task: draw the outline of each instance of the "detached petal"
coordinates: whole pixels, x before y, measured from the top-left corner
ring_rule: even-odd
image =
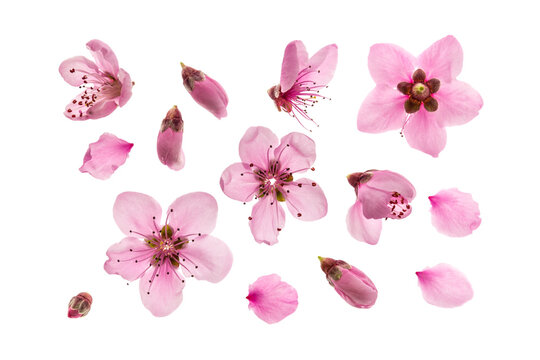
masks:
[[[205,280],[214,283],[220,282],[229,272],[233,261],[233,256],[228,246],[221,240],[209,235],[206,235],[195,238],[193,242],[189,242],[185,247],[180,250],[180,259],[184,274],[188,277],[192,275],[199,280]]]
[[[113,216],[118,226],[122,232],[129,236],[133,236],[138,233],[150,236],[152,232],[162,230],[156,228],[155,224],[160,224],[162,210],[159,204],[156,200],[149,196],[141,193],[133,192],[124,192],[117,196],[113,209]]]
[[[279,141],[276,135],[268,128],[259,126],[260,127],[250,127],[246,132],[240,141],[239,150],[240,157],[243,163],[255,165],[261,169],[265,170],[269,168],[268,160],[273,148],[279,145]]]
[[[392,44],[376,44],[371,47],[368,59],[368,65],[371,76],[377,85],[382,84],[387,85],[392,88],[396,87],[398,83],[411,80],[411,77],[414,70],[416,61],[415,57],[399,46]]]
[[[286,201],[287,206],[292,215],[300,220],[311,221],[320,219],[327,214],[328,207],[327,200],[321,188],[314,180],[303,178],[286,184],[282,187]]]
[[[418,57],[419,68],[423,69],[426,73],[427,79],[436,78],[446,82],[450,82],[456,78],[462,70],[463,60],[463,52],[461,46],[455,37],[451,36],[447,36],[433,44]]]
[[[483,105],[483,100],[479,93],[468,84],[454,79],[451,83],[444,83],[439,90],[434,96],[439,103],[438,110],[431,115],[436,119],[439,126],[452,126],[465,124],[477,116]]]
[[[238,201],[247,202],[251,201],[257,193],[261,183],[257,176],[253,173],[253,169],[243,163],[235,163],[226,168],[222,174],[220,181],[220,185],[223,192],[229,197]]]
[[[214,197],[208,193],[202,192],[194,192],[182,196],[175,200],[170,206],[168,210],[169,222],[174,229],[179,229],[179,235],[202,234],[209,234],[214,230],[217,219],[218,206]]]
[[[286,47],[282,64],[281,76],[280,83],[282,92],[285,92],[291,88],[295,82],[301,69],[307,67],[308,57],[307,51],[302,41],[297,40],[289,43]]]
[[[404,111],[404,103],[408,98],[395,89],[385,85],[377,85],[368,95],[361,105],[357,118],[357,126],[359,131],[370,133],[378,133],[398,129],[402,127],[408,114]]]
[[[105,133],[97,140],[99,141],[90,144],[83,161],[83,165],[80,167],[79,171],[83,173],[88,173],[94,177],[103,180],[108,179],[116,170],[120,166],[124,164],[133,145],[133,144],[118,138],[114,134]]]
[[[95,63],[83,56],[76,56],[62,62],[59,67],[59,71],[64,80],[69,84],[73,86],[79,86],[85,83],[92,83],[96,81],[100,81],[101,79],[98,68]]]
[[[127,237],[120,242],[110,246],[106,253],[109,258],[105,263],[104,266],[105,271],[109,274],[118,274],[128,281],[133,281],[141,277],[150,264],[150,255],[155,251],[144,242],[133,237]]]
[[[411,116],[403,131],[405,137],[410,146],[434,157],[438,157],[439,153],[443,150],[446,144],[446,130],[437,123],[434,118],[423,109],[422,109]]]
[[[154,266],[145,272],[139,283],[140,296],[144,306],[155,316],[160,317],[169,315],[179,306],[183,299],[182,292],[184,285],[184,281],[181,275],[170,265],[168,261],[164,261],[162,266]]]
[[[311,167],[316,158],[316,148],[315,143],[312,139],[305,135],[297,132],[292,132],[282,138],[279,146],[274,151],[274,159],[279,161],[279,169],[290,168],[290,172],[305,171]]]
[[[439,264],[435,266],[416,273],[419,281],[419,285],[422,291],[424,299],[429,303],[436,306],[447,308],[457,307],[472,299],[473,295],[473,291],[471,285],[465,276],[458,270],[447,264]]]
[[[124,106],[131,97],[132,95],[132,90],[133,84],[130,76],[124,69],[120,69],[118,75],[118,80],[121,84],[121,91],[120,96],[118,99],[118,104],[120,107]]]
[[[277,238],[279,233],[283,228],[285,223],[285,215],[284,211],[276,199],[274,199],[270,195],[258,200],[258,201],[253,207],[250,221],[249,223],[252,234],[256,242],[260,243],[264,243],[268,245],[272,245],[278,242]]]
[[[302,81],[308,80],[313,82],[317,85],[322,86],[327,85],[333,77],[337,66],[338,56],[338,49],[336,44],[332,44],[324,47],[311,57],[308,62],[308,67],[310,71],[305,77],[302,77]]]
[[[377,244],[379,240],[382,228],[382,219],[368,219],[364,216],[362,204],[360,201],[356,201],[354,205],[349,209],[346,220],[349,233],[357,240],[365,242],[371,245]]]
[[[220,84],[209,76],[206,74],[204,80],[195,82],[192,91],[189,92],[192,97],[197,103],[210,112],[219,119],[227,116],[227,112],[228,98],[226,92]]]
[[[116,78],[118,73],[119,69],[118,61],[114,53],[110,47],[102,41],[98,40],[91,40],[86,44],[87,48],[91,53],[95,60],[99,68],[103,71]]]
[[[437,231],[451,237],[462,237],[470,234],[480,225],[481,221],[479,207],[470,194],[462,192],[455,188],[453,189],[443,190],[433,196],[428,197],[432,206],[431,210],[432,218],[432,222]]]
[[[281,281],[280,276],[274,274],[260,277],[254,283],[249,286],[249,293],[246,298],[250,301],[248,307],[262,320],[270,324],[278,322],[282,320],[294,312],[298,305],[298,296],[296,291],[292,286],[285,282]]]

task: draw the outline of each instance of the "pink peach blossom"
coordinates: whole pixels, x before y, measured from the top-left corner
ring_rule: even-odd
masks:
[[[183,83],[187,91],[198,104],[210,112],[219,119],[227,116],[227,112],[226,108],[228,104],[228,98],[226,92],[220,84],[209,76],[201,71],[185,65],[181,62]]]
[[[161,222],[162,207],[151,197],[144,194],[132,192],[124,192],[117,197],[113,210],[114,218],[121,231],[128,236],[110,247],[107,252],[108,259],[103,266],[108,274],[117,274],[129,281],[140,279],[139,285],[140,295],[144,306],[155,316],[166,316],[173,312],[182,302],[182,291],[184,287],[184,276],[216,283],[222,280],[228,273],[232,264],[232,255],[227,245],[217,238],[210,235],[215,227],[218,209],[216,200],[209,194],[202,192],[189,193],[176,199],[168,209],[164,226]]]
[[[105,133],[100,136],[97,142],[91,143],[83,159],[83,164],[78,170],[83,173],[88,173],[94,177],[103,180],[107,179],[115,172],[117,168],[124,164],[134,144],[125,141],[109,133]]]
[[[249,286],[249,295],[246,297],[249,301],[249,309],[253,310],[256,316],[262,320],[270,324],[278,322],[290,315],[297,309],[298,303],[298,296],[296,290],[292,286],[285,282],[281,281],[281,277],[276,274],[263,276],[258,278],[254,283]]]
[[[117,59],[114,53],[108,45],[99,40],[91,40],[86,45],[94,58],[95,63],[83,56],[78,56],[68,59],[61,63],[59,70],[60,74],[68,84],[85,89],[67,105],[64,115],[70,119],[77,120],[98,119],[106,116],[113,112],[117,107],[125,105],[131,96],[133,83],[128,73],[119,67]]]
[[[367,170],[369,171],[350,174],[348,177],[349,184],[354,187],[357,199],[354,205],[349,209],[346,220],[349,233],[356,239],[367,243],[373,245],[378,242],[382,228],[382,219],[404,219],[411,213],[412,209],[410,203],[415,197],[415,188],[407,179],[396,173],[389,171]]]
[[[333,76],[337,65],[337,60],[338,56],[337,45],[333,44],[324,47],[310,58],[302,41],[297,40],[289,43],[286,47],[282,64],[280,84],[274,86],[267,91],[272,100],[273,100],[279,112],[282,110],[288,113],[293,117],[303,126],[301,119],[308,120],[314,122],[312,118],[307,114],[307,108],[312,106],[317,103],[319,98],[324,99],[327,98],[319,94],[320,90],[326,88]]]
[[[175,106],[169,110],[161,125],[157,140],[157,151],[159,159],[163,164],[176,171],[181,170],[185,164],[185,157],[182,148],[184,125],[180,112],[175,104]]]
[[[231,198],[245,203],[254,198],[258,200],[254,206],[249,221],[250,229],[256,241],[270,245],[277,243],[277,238],[285,223],[285,214],[280,204],[284,202],[291,213],[296,218],[306,221],[318,220],[327,214],[327,200],[320,186],[313,180],[306,178],[295,179],[296,174],[304,172],[311,169],[316,157],[314,141],[303,134],[294,132],[285,136],[279,141],[276,135],[266,127],[250,127],[240,141],[239,149],[241,162],[230,165],[222,174],[220,184],[224,193]]]
[[[461,125],[475,118],[483,105],[482,97],[469,85],[456,79],[462,69],[463,55],[461,44],[452,36],[447,36],[432,45],[416,58],[400,47],[392,44],[375,44],[371,48],[368,60],[369,70],[376,86],[363,102],[359,111],[357,121],[358,129],[363,132],[376,133],[402,128],[402,133],[410,146],[436,158],[446,145],[446,126]]]
[[[465,276],[458,270],[447,264],[439,264],[431,268],[427,268],[422,271],[416,272],[418,279],[418,283],[421,289],[424,298],[428,303],[439,307],[450,308],[459,306],[472,299],[473,295],[473,291],[471,285]]]
[[[452,189],[442,190],[435,195],[429,197],[432,206],[431,210],[432,218],[432,222],[434,226],[439,232],[451,237],[462,237],[470,234],[480,226],[481,221],[478,203],[475,202],[470,194],[462,192],[455,188]]]

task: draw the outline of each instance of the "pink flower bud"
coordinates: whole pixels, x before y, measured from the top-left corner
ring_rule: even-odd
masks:
[[[182,70],[182,77],[185,88],[196,102],[210,112],[219,119],[227,116],[226,108],[228,103],[228,98],[226,93],[222,86],[216,81],[201,71],[185,65],[181,62]]]
[[[72,298],[69,303],[68,308],[68,312],[67,316],[70,318],[79,318],[87,315],[91,308],[92,300],[91,295],[85,292],[82,292]]]
[[[161,125],[157,140],[157,151],[159,159],[163,164],[176,171],[181,170],[185,164],[185,157],[182,150],[183,130],[183,121],[180,113],[176,105],[168,111],[168,112]]]
[[[349,304],[358,308],[369,308],[375,304],[378,292],[374,284],[363,272],[356,268],[341,260],[336,260],[329,258],[318,257],[321,263],[321,268],[326,275],[327,280],[340,296]]]

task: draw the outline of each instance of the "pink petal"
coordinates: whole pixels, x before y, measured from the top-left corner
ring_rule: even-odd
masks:
[[[332,44],[324,47],[310,58],[307,65],[311,67],[311,72],[307,76],[302,78],[303,81],[309,80],[315,82],[316,85],[323,86],[327,85],[333,77],[337,65],[338,57],[338,49],[336,44]]]
[[[392,88],[396,87],[398,83],[405,81],[410,81],[413,72],[415,68],[416,59],[412,55],[402,48],[393,44],[376,44],[371,47],[368,59],[368,65],[371,76],[377,85],[384,84]]]
[[[144,306],[155,316],[160,317],[169,315],[179,306],[183,299],[182,292],[184,285],[184,281],[181,275],[177,273],[176,269],[171,266],[168,261],[164,261],[162,267],[152,266],[144,275],[140,280],[139,285],[140,296]]]
[[[131,97],[132,95],[132,90],[133,84],[130,76],[124,69],[120,69],[118,75],[118,80],[121,84],[121,91],[120,96],[118,99],[118,104],[120,107],[124,106]]]
[[[216,81],[207,75],[206,74],[204,80],[194,82],[193,90],[189,93],[197,103],[210,112],[219,119],[227,116],[227,112],[226,108],[228,104],[228,98],[226,93],[222,86]]]
[[[317,183],[310,179],[304,178],[286,184],[282,187],[288,209],[295,218],[306,221],[311,221],[320,219],[326,215],[328,207],[326,198],[321,188]]]
[[[116,109],[117,105],[115,100],[100,95],[96,88],[93,89],[87,88],[74,99],[67,104],[65,110],[64,115],[71,120],[77,121],[100,118],[108,115]],[[98,96],[97,101],[88,106],[88,98],[95,95]]]
[[[86,113],[89,120],[90,119],[96,119],[105,117],[112,113],[117,107],[117,104],[115,100],[109,100],[105,99],[95,103],[93,106],[89,107]]]
[[[91,143],[84,157],[83,164],[80,168],[79,171],[83,173],[88,173],[98,179],[104,180],[109,178],[116,170],[120,166],[124,164],[133,145],[133,144],[118,138],[114,134],[105,133],[100,136],[97,142]]]
[[[98,40],[91,40],[86,44],[87,48],[91,53],[95,60],[99,68],[104,72],[116,78],[119,70],[118,61],[114,53],[110,47],[102,41]]]
[[[404,103],[408,98],[395,89],[385,85],[377,85],[368,95],[363,102],[358,113],[357,120],[357,126],[359,131],[370,133],[378,133],[401,128],[405,121],[407,114],[404,109]]]
[[[278,202],[270,195],[258,200],[258,201],[253,207],[249,223],[252,234],[256,242],[272,245],[278,242],[277,238],[279,233],[283,228],[285,223],[285,215],[284,211]]]
[[[403,131],[405,137],[410,146],[434,157],[438,157],[439,153],[443,150],[446,144],[446,130],[435,121],[432,115],[427,113],[422,107],[420,110],[411,116]]]
[[[437,110],[432,115],[441,127],[446,126],[461,125],[468,122],[478,115],[479,111],[483,105],[483,101],[479,93],[466,83],[456,80],[449,83],[443,83],[440,89],[434,96],[437,100],[439,105]]]
[[[220,181],[221,190],[230,198],[244,202],[248,202],[251,201],[258,191],[261,183],[257,176],[253,173],[253,169],[243,163],[235,163],[226,168],[222,174]]]
[[[458,270],[447,264],[439,264],[435,266],[416,273],[418,277],[420,287],[422,291],[424,299],[429,303],[433,305],[446,308],[457,307],[472,299],[473,295],[473,291],[471,285],[465,276]]]
[[[204,234],[209,234],[214,230],[217,219],[218,206],[216,201],[212,195],[204,192],[193,192],[180,197],[173,202],[168,209],[169,223],[174,229],[179,229],[179,235]]]
[[[433,44],[418,57],[419,68],[423,69],[426,73],[427,79],[436,78],[445,82],[450,82],[456,78],[462,70],[463,60],[463,51],[457,39],[452,36],[447,36]]]
[[[406,178],[399,174],[391,171],[385,170],[379,170],[375,171],[372,171],[372,176],[366,185],[372,188],[383,190],[387,192],[397,192],[403,196],[409,201],[413,200],[416,194],[414,186],[409,182]]]
[[[371,308],[375,303],[378,296],[378,292],[374,284],[368,276],[352,265],[350,269],[342,269],[342,274],[339,280],[334,280],[333,283],[336,291],[348,304],[358,308]]]
[[[356,201],[354,205],[349,209],[346,220],[349,233],[357,240],[365,242],[371,245],[377,244],[379,240],[382,228],[382,219],[368,219],[364,216],[362,204],[360,201]]]
[[[271,153],[272,147],[276,147],[279,143],[277,136],[268,128],[259,126],[260,127],[250,127],[246,132],[240,141],[239,148],[240,157],[243,163],[249,164],[253,164],[260,168],[265,170],[269,168],[268,159]]]
[[[229,272],[232,265],[233,257],[229,247],[222,241],[212,236],[206,235],[195,238],[193,242],[189,242],[185,247],[180,250],[179,256],[182,262],[182,270],[186,276],[193,276],[199,280],[205,280],[214,283],[221,281]],[[182,261],[184,258],[187,261]]]
[[[79,86],[85,83],[91,83],[95,81],[101,81],[98,68],[95,63],[85,57],[81,56],[77,56],[66,60],[61,63],[59,67],[59,71],[64,80],[69,84],[73,86]],[[86,76],[86,78],[82,78]]]
[[[162,210],[159,204],[156,200],[149,196],[141,193],[133,192],[124,192],[117,196],[113,209],[113,216],[120,230],[127,235],[132,236],[137,233],[147,236],[151,236],[152,232],[162,230],[156,228],[155,224],[160,224]]]
[[[160,162],[172,169],[177,171],[182,169],[185,165],[185,157],[182,149],[183,131],[175,131],[170,127],[163,131],[159,131],[157,142],[157,151]]]
[[[388,207],[389,202],[392,198],[392,193],[378,189],[370,187],[366,185],[362,186],[358,192],[358,201],[362,202],[364,216],[368,219],[381,219],[389,217],[392,209]]]
[[[249,295],[246,297],[249,301],[249,309],[253,310],[256,316],[267,323],[272,324],[280,321],[294,312],[298,305],[298,296],[296,291],[292,286],[285,282],[281,281],[281,277],[275,274],[259,277],[254,283],[249,286]]]
[[[149,255],[153,254],[153,249],[149,247],[146,243],[133,237],[126,237],[121,242],[111,245],[107,251],[107,255],[109,258],[104,265],[105,271],[109,274],[117,274],[129,281],[133,281],[141,277],[150,264]]]
[[[478,203],[475,202],[470,194],[462,192],[455,188],[454,189],[442,190],[435,195],[429,197],[432,206],[431,210],[432,218],[432,222],[434,226],[439,232],[451,237],[462,237],[471,234],[474,230],[478,228],[481,223],[480,213]]]
[[[280,83],[282,92],[285,92],[291,88],[295,82],[300,71],[307,66],[308,58],[307,51],[302,41],[297,40],[289,43],[286,47],[282,64],[281,76]]]
[[[274,151],[274,159],[279,161],[280,169],[290,168],[290,172],[304,171],[310,169],[316,158],[315,142],[312,139],[305,135],[297,132],[292,132],[282,138],[279,146]]]

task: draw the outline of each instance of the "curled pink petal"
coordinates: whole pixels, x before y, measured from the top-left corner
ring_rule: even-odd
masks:
[[[368,58],[368,67],[371,75],[376,84],[387,85],[393,88],[400,82],[409,81],[415,68],[416,60],[412,55],[402,48],[393,44],[375,44],[370,48],[370,52]]]
[[[249,223],[252,234],[256,242],[260,243],[264,243],[268,245],[273,245],[278,242],[277,238],[280,232],[283,228],[285,224],[285,215],[284,211],[277,200],[272,195],[268,195],[263,198],[258,200],[254,206],[251,215],[249,219]]]
[[[440,126],[432,117],[430,113],[422,109],[411,116],[403,131],[405,138],[410,146],[434,157],[438,157],[439,153],[443,150],[446,144],[446,132],[445,128]]]
[[[59,67],[59,71],[64,80],[69,84],[73,86],[81,86],[88,77],[88,74],[98,74],[99,72],[97,65],[93,62],[85,57],[81,56],[77,56],[66,60],[62,62]],[[95,81],[95,78],[92,78],[91,81]],[[86,74],[87,78],[83,79]]]
[[[282,64],[280,85],[283,92],[284,92],[290,89],[296,81],[299,71],[307,66],[308,58],[308,53],[302,41],[297,40],[289,43],[285,50]]]
[[[210,234],[214,229],[216,224],[218,208],[215,198],[210,194],[203,192],[194,192],[182,196],[175,200],[169,207],[168,212],[169,224],[182,235],[205,234]]]
[[[281,277],[276,274],[263,276],[258,278],[254,283],[249,286],[249,295],[246,297],[249,301],[249,309],[253,310],[257,317],[269,324],[279,322],[296,311],[298,304],[298,297],[297,292],[294,287],[285,282],[281,281]]]
[[[175,106],[169,110],[161,125],[157,140],[157,151],[159,159],[163,164],[176,171],[181,170],[185,164],[185,157],[182,148],[184,124],[180,112],[176,106]]]
[[[151,266],[144,274],[140,280],[139,285],[140,296],[144,306],[155,316],[160,317],[166,316],[172,313],[181,303],[183,299],[182,291],[184,287],[184,280],[181,275],[177,273],[176,269],[167,262],[162,266]]]
[[[150,265],[150,260],[153,249],[144,242],[133,237],[126,237],[121,242],[111,245],[107,251],[107,256],[110,258],[105,262],[104,267],[105,271],[110,274],[117,274],[129,281],[133,281],[141,277]]]
[[[463,273],[448,264],[439,264],[431,268],[427,268],[422,271],[416,272],[421,290],[424,298],[428,303],[439,307],[450,308],[459,306],[472,299],[473,295],[473,291],[471,285]]]
[[[432,222],[434,226],[439,232],[452,237],[462,237],[471,234],[474,230],[478,228],[481,223],[480,213],[478,204],[473,199],[471,194],[465,193],[455,189],[442,190],[435,195],[429,197],[432,206],[431,210],[432,218]]]
[[[309,73],[303,80],[308,80],[314,82],[315,84],[328,84],[332,80],[337,66],[338,56],[338,49],[336,44],[331,44],[322,48],[309,59],[307,66],[317,70]]]
[[[153,231],[159,231],[156,225],[160,223],[162,210],[160,205],[156,200],[149,196],[141,193],[133,192],[125,192],[118,195],[113,207],[113,216],[118,226],[123,233],[129,236],[134,236],[141,233],[143,237],[151,237]]]
[[[293,216],[301,220],[308,221],[318,220],[325,216],[326,216],[328,208],[327,200],[321,187],[313,180],[305,178],[301,178],[299,180],[288,183],[282,186],[282,192],[285,198],[285,202],[289,210]]]
[[[450,82],[456,78],[462,70],[463,62],[463,51],[460,44],[455,37],[449,35],[433,44],[418,57],[418,63],[419,67],[425,70],[428,78],[437,78],[446,82]]]
[[[182,261],[182,269],[185,275],[194,277],[199,280],[205,280],[214,283],[220,282],[229,272],[231,268],[233,259],[232,254],[228,246],[221,240],[209,235],[204,235],[199,237],[194,238],[192,242],[187,247],[180,249],[179,256]]]
[[[293,132],[283,137],[279,146],[274,151],[274,156],[280,168],[288,168],[293,172],[302,172],[310,169],[316,158],[315,142],[307,136],[301,133]]]
[[[90,51],[96,62],[99,68],[103,69],[107,73],[110,75],[117,75],[119,70],[118,61],[115,54],[109,46],[103,42],[97,39],[89,41],[86,45]]]
[[[377,244],[379,240],[382,228],[382,219],[367,219],[364,215],[361,201],[357,201],[349,210],[346,219],[347,227],[350,234],[357,240],[365,242],[371,245]]]
[[[242,138],[239,145],[239,151],[241,160],[246,164],[253,164],[262,169],[267,169],[269,166],[269,155],[271,155],[272,148],[279,145],[279,141],[276,135],[268,128],[259,126],[260,127],[250,127],[246,132]]]
[[[182,76],[185,88],[196,102],[201,106],[210,112],[219,119],[227,116],[227,112],[226,108],[228,104],[228,98],[226,93],[222,86],[216,81],[201,71],[184,65],[182,62]]]
[[[439,104],[439,109],[432,114],[439,126],[452,126],[465,124],[477,116],[483,105],[483,101],[479,93],[468,84],[457,80],[455,80],[442,87],[434,96],[437,100]]]
[[[116,170],[120,166],[124,164],[133,145],[133,144],[118,138],[113,134],[105,133],[97,140],[99,141],[90,144],[83,161],[83,165],[80,167],[79,171],[83,173],[88,173],[94,177],[103,180],[108,179]]]
[[[220,179],[220,185],[223,192],[232,199],[244,202],[248,202],[252,200],[254,196],[258,193],[260,182],[259,178],[254,174],[251,167],[244,163],[236,163],[231,165],[224,170]]]
[[[357,118],[357,126],[359,131],[370,133],[378,133],[402,128],[407,115],[404,110],[404,95],[398,92],[393,88],[386,85],[377,85],[365,99],[360,108]]]
[[[392,193],[397,192],[399,193],[410,201],[414,199],[416,195],[415,189],[413,185],[403,176],[397,173],[391,171],[385,170],[379,170],[375,171],[372,171],[372,175],[367,185],[368,187],[381,190]]]

